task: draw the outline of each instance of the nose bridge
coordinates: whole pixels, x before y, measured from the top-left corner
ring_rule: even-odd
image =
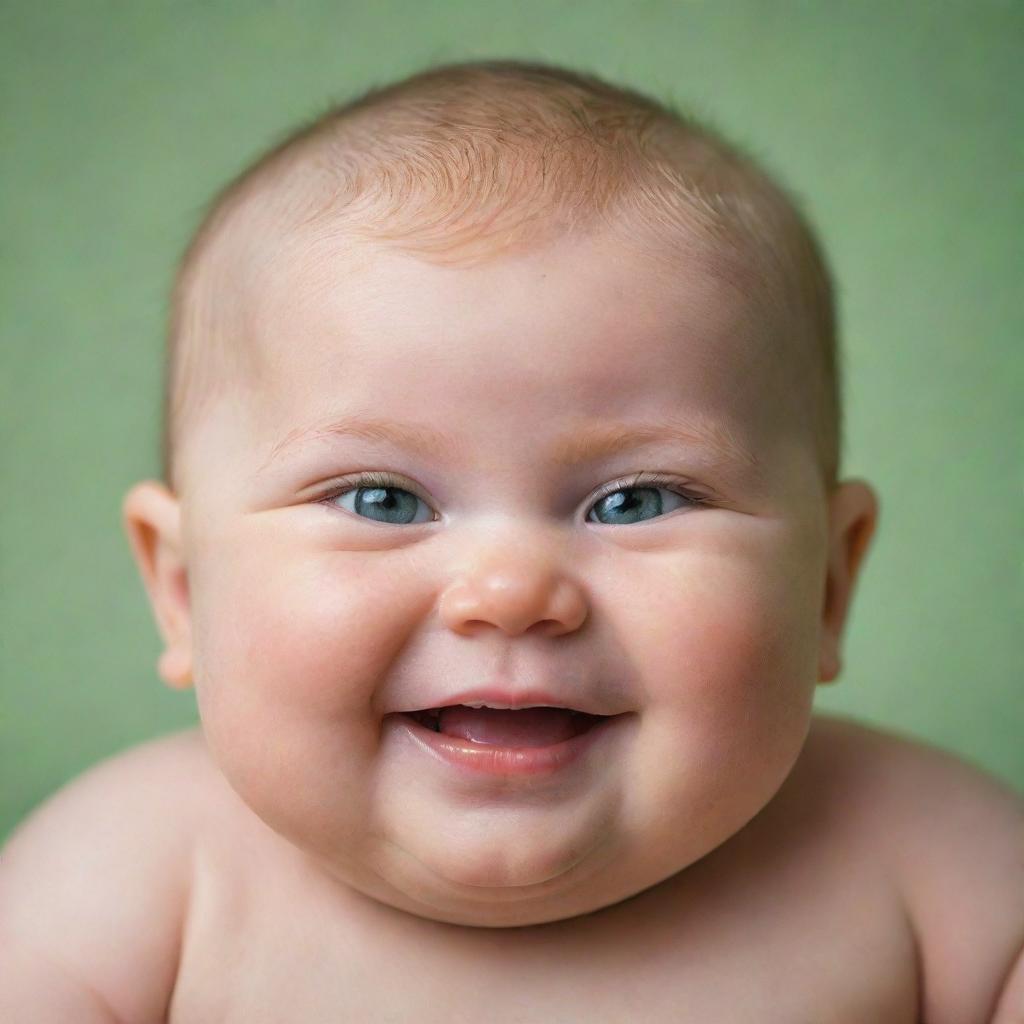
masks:
[[[532,526],[511,526],[503,521],[474,541],[441,596],[440,613],[445,624],[454,631],[468,635],[491,626],[515,636],[533,628],[549,635],[558,635],[578,629],[586,617],[587,607],[583,589],[571,570],[565,538]]]

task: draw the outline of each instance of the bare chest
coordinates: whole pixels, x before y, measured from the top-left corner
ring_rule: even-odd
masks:
[[[913,941],[883,880],[820,860],[756,872],[738,884],[722,887],[715,871],[691,871],[612,908],[579,919],[524,929],[462,929],[372,907],[365,899],[337,900],[271,861],[257,866],[251,861],[233,873],[210,863],[198,875],[168,1022],[172,1024],[252,1024],[416,1022],[420,1024],[555,1022],[596,1024],[629,1020],[701,1024],[720,1020],[738,1024],[853,1024],[869,1020],[914,1024],[917,1018],[917,984]]]

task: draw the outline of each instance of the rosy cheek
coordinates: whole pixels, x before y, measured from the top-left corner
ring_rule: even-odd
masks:
[[[688,557],[685,568],[669,576],[669,585],[657,583],[657,574],[650,575],[643,590],[648,596],[637,619],[637,635],[642,636],[646,663],[650,698],[692,715],[697,711],[712,716],[747,715],[756,708],[766,712],[786,694],[803,688],[814,663],[814,622],[808,606],[808,597],[783,570],[753,566],[745,560],[694,554]]]
[[[280,710],[298,714],[339,716],[363,714],[400,647],[408,638],[412,617],[410,604],[419,600],[407,573],[367,570],[367,556],[354,552],[330,553],[266,542],[235,549],[233,560],[221,559],[222,568],[205,581],[206,671],[212,685],[232,691],[238,700],[259,700]]]

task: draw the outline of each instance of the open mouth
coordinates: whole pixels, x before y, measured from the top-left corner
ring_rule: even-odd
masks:
[[[595,715],[567,708],[542,706],[513,709],[468,706],[461,704],[401,713],[431,731],[478,743],[510,748],[543,747],[560,743],[586,732],[609,716]]]

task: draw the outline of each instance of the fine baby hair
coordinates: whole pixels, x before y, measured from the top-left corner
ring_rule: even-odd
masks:
[[[788,374],[791,410],[814,436],[825,488],[834,488],[841,468],[841,386],[832,285],[824,254],[796,201],[749,156],[706,123],[651,98],[593,76],[535,62],[490,60],[434,67],[330,108],[269,149],[214,196],[180,263],[172,295],[168,343],[163,454],[164,477],[173,488],[178,482],[178,453],[188,426],[211,396],[236,374],[253,372],[244,334],[257,311],[236,301],[240,291],[258,298],[277,257],[303,229],[301,245],[348,246],[377,242],[443,265],[466,266],[557,235],[612,226],[642,244],[652,260],[671,260],[678,252],[698,252],[710,273],[734,286],[738,301],[754,295],[765,322],[763,367]]]

